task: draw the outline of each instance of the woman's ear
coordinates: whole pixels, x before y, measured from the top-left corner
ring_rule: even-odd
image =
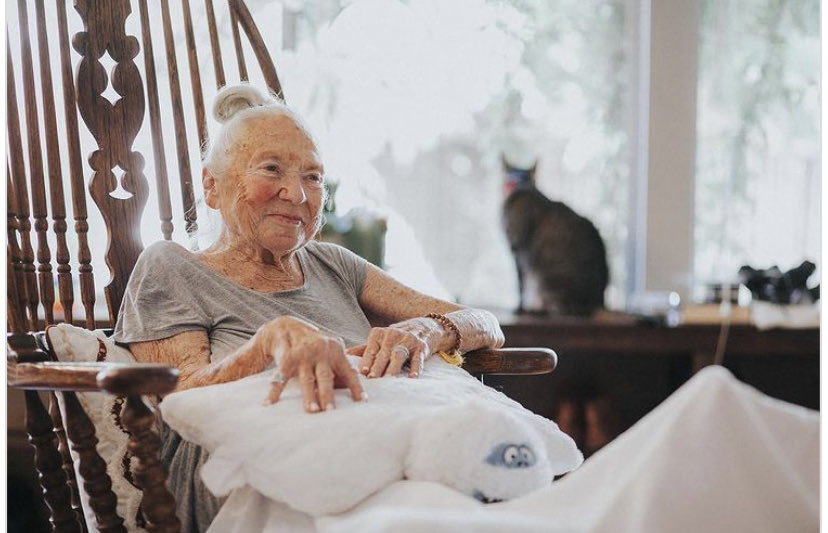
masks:
[[[219,209],[220,205],[216,181],[213,175],[209,172],[207,168],[202,168],[202,186],[203,184],[205,202],[211,209]]]

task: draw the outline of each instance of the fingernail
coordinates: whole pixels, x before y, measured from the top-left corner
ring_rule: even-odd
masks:
[[[328,411],[334,409],[334,405],[332,403],[328,403],[325,408],[325,411]]]
[[[411,374],[410,372],[410,377],[413,378],[417,378],[419,374],[418,372],[412,372]]]
[[[368,375],[369,378],[375,378],[376,376],[377,375],[373,372],[370,372]]]
[[[364,401],[368,399],[368,395],[366,392],[362,392],[359,398],[361,400],[359,401]]]
[[[319,406],[316,402],[312,402],[310,405],[310,411],[313,412],[318,412],[319,410]]]

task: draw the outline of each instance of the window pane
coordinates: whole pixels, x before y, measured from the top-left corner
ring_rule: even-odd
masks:
[[[820,254],[819,56],[819,2],[815,0],[702,0],[698,97],[698,142],[696,196],[695,269],[699,289],[704,283],[734,279],[741,264],[764,268],[777,264],[784,272],[808,258],[817,264]]]
[[[537,186],[553,199],[562,200],[595,223],[606,241],[612,270],[609,301],[620,306],[627,275],[625,271],[629,186],[629,28],[627,0],[497,1],[475,0],[420,0],[394,1],[302,3],[286,18],[295,37],[275,59],[290,102],[310,118],[322,144],[328,176],[338,181],[337,210],[363,206],[389,216],[386,263],[391,273],[421,289],[459,299],[465,303],[509,308],[517,305],[517,284],[513,261],[500,225],[500,208],[504,199],[500,156],[505,153],[539,163]]]

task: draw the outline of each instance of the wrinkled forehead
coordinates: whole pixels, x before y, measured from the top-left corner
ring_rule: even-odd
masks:
[[[317,147],[310,134],[301,122],[287,111],[267,111],[248,115],[233,126],[231,149],[237,156],[247,158],[258,152],[265,151],[283,154],[284,158],[311,159],[318,159]]]

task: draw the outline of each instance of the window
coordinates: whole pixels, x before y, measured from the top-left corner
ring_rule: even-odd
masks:
[[[622,306],[625,285],[629,183],[630,119],[629,14],[625,0],[567,0],[551,6],[545,1],[496,2],[481,0],[414,0],[403,2],[378,1],[309,3],[285,12],[284,50],[275,57],[289,100],[312,118],[323,142],[329,177],[338,181],[337,204],[340,211],[362,206],[390,218],[386,262],[391,273],[425,291],[455,298],[467,304],[511,308],[517,304],[517,281],[512,258],[500,225],[500,207],[504,198],[501,153],[528,164],[538,161],[538,187],[551,197],[562,200],[597,224],[607,244],[612,271],[609,301]]]
[[[517,304],[517,281],[512,258],[500,225],[503,183],[500,161],[502,153],[519,163],[538,163],[537,186],[550,197],[561,200],[595,223],[607,244],[611,274],[607,305],[623,309],[631,291],[649,288],[639,280],[672,268],[635,257],[643,249],[693,248],[693,255],[666,280],[700,296],[705,283],[733,278],[741,265],[793,267],[806,258],[816,261],[820,254],[819,57],[819,3],[815,0],[699,0],[698,34],[678,44],[668,30],[641,36],[652,10],[669,11],[674,23],[687,26],[680,7],[697,4],[643,0],[380,0],[304,2],[247,2],[268,43],[289,103],[307,118],[320,143],[329,178],[337,182],[336,203],[340,214],[356,208],[389,221],[385,263],[393,275],[421,290],[472,305],[509,309]],[[694,204],[686,243],[667,231],[651,237],[635,222],[638,211],[652,212],[659,197],[637,204],[647,183],[647,164],[642,165],[641,109],[649,96],[643,82],[648,66],[644,54],[679,46],[698,51],[698,72],[673,83],[696,88],[696,134],[684,140],[695,191],[673,201]],[[90,236],[96,273],[106,272],[104,226],[90,201]],[[134,147],[147,155],[145,171],[153,188],[149,127],[142,129]],[[20,92],[22,83],[18,28],[10,24],[9,39]],[[188,245],[180,202],[173,201],[174,239]],[[142,228],[145,244],[161,238],[158,221],[146,214]],[[76,273],[77,240],[69,229],[72,272]],[[164,53],[159,27],[153,27],[156,56]],[[126,31],[140,34],[135,5]],[[197,150],[190,150],[190,164],[197,179],[200,164]],[[78,18],[69,8],[70,33],[82,30]],[[649,116],[650,121],[670,121],[669,108]],[[59,79],[59,54],[52,53],[53,79]],[[225,49],[232,48],[230,31],[219,36]],[[183,112],[194,113],[185,86]],[[168,157],[168,174],[176,177],[175,157]],[[205,77],[212,68],[206,55],[200,59]],[[180,24],[180,6],[173,3],[172,18]],[[188,131],[190,148],[199,145],[194,131]],[[145,213],[156,209],[153,189]],[[662,207],[661,221],[669,220],[670,207]],[[177,180],[172,178],[172,198],[178,198]],[[161,102],[163,113],[172,113],[169,102]],[[13,2],[8,17],[18,20]],[[652,39],[642,56],[644,37]],[[169,83],[160,71],[158,84]],[[84,160],[85,178],[92,172]],[[170,156],[173,139],[166,139]],[[187,59],[179,54],[180,69]]]
[[[695,276],[699,283],[733,280],[742,264],[764,269],[777,264],[784,272],[807,259],[817,263],[820,257],[820,129],[819,2],[815,0],[792,2],[781,0],[703,0],[701,8],[698,98],[695,251]]]

